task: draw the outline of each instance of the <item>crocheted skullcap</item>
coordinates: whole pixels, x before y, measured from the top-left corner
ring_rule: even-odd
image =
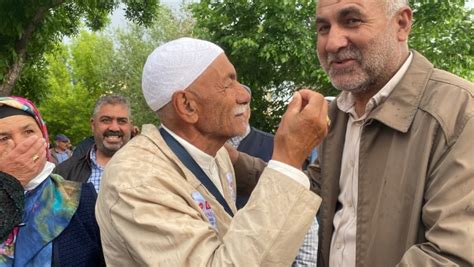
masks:
[[[224,52],[220,47],[208,41],[186,37],[177,39],[164,44],[155,49],[148,57],[144,66],[142,77],[142,88],[145,100],[153,111],[157,111],[170,102],[174,92],[185,89],[195,81],[220,54]]]

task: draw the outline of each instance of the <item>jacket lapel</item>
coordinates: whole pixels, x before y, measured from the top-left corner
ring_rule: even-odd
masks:
[[[329,266],[329,258],[330,246],[333,230],[333,220],[337,207],[337,200],[339,193],[339,184],[341,165],[342,154],[345,140],[346,127],[348,119],[348,115],[338,109],[335,101],[333,101],[329,110],[329,116],[331,120],[331,125],[327,136],[320,149],[319,158],[321,166],[325,166],[321,170],[321,193],[322,203],[320,211],[320,256],[325,266]]]

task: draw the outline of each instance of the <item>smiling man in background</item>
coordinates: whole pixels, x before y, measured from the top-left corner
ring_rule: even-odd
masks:
[[[73,157],[57,166],[55,171],[66,179],[81,182],[92,182],[97,192],[99,191],[101,179],[105,166],[115,153],[130,140],[133,127],[131,118],[131,114],[128,100],[124,97],[120,96],[111,95],[102,97],[96,102],[91,121],[91,127],[94,137],[95,145],[91,146],[87,153],[79,157]]]

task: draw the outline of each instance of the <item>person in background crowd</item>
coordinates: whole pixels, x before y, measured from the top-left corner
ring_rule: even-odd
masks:
[[[318,266],[474,266],[472,223],[474,219],[474,157],[472,151],[472,138],[474,134],[474,87],[473,83],[436,68],[422,55],[408,47],[408,39],[412,24],[412,12],[406,0],[319,0],[316,13],[317,51],[320,62],[335,88],[343,91],[330,106],[329,115],[332,122],[327,137],[319,147],[317,162],[308,168],[313,190],[323,198],[319,215],[320,227]],[[255,173],[247,180],[254,180],[260,169],[247,167],[259,162],[242,154],[235,166],[237,177],[245,178],[245,173]]]
[[[92,184],[81,184],[65,180],[58,175],[52,174],[54,165],[50,160],[47,129],[36,107],[26,99],[18,97],[0,97],[0,266],[105,266],[101,247],[100,236],[94,213],[96,194]]]
[[[57,165],[63,162],[72,156],[72,152],[69,148],[71,144],[71,143],[68,137],[63,134],[57,134],[55,138],[55,144],[54,148],[51,148],[50,151],[53,163]]]
[[[301,170],[302,163],[311,150],[306,147],[314,147],[327,133],[326,117],[327,105],[322,95],[309,90],[303,90],[296,93],[285,114],[276,135],[273,156],[246,206],[237,212],[235,205],[235,177],[229,155],[223,146],[230,137],[244,134],[247,126],[247,119],[244,115],[250,99],[249,93],[240,85],[234,68],[221,48],[210,42],[189,38],[181,38],[161,45],[150,54],[144,66],[142,85],[145,99],[152,110],[157,113],[162,124],[160,128],[153,125],[144,125],[141,134],[134,138],[112,158],[106,168],[96,208],[96,213],[101,232],[106,261],[108,265],[144,266],[290,266],[293,261],[314,218],[321,199],[309,190],[309,181]]]
[[[94,135],[94,143],[90,145],[88,152],[79,157],[74,157],[57,166],[54,172],[64,177],[65,179],[82,182],[92,182],[97,192],[99,191],[101,180],[105,166],[115,153],[121,148],[130,140],[133,127],[129,103],[127,99],[121,96],[112,95],[104,96],[97,100],[91,120],[91,128]]]

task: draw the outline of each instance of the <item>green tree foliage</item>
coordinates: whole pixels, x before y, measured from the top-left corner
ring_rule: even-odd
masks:
[[[47,67],[46,73],[48,90],[45,97],[45,100],[40,102],[39,108],[47,124],[48,130],[53,136],[59,133],[63,133],[67,135],[73,143],[77,143],[84,138],[91,135],[89,120],[91,116],[93,107],[96,100],[102,95],[108,92],[111,86],[109,81],[114,53],[112,40],[106,36],[85,31],[81,31],[78,37],[72,41],[71,45],[59,45],[53,52],[46,55]]]
[[[131,24],[125,29],[121,29],[111,34],[89,32],[84,30],[67,45],[60,45],[47,54],[45,74],[47,91],[43,101],[41,101],[39,107],[48,126],[48,129],[52,137],[58,133],[63,133],[70,137],[75,144],[91,134],[89,121],[95,101],[101,96],[107,94],[119,94],[129,98],[135,125],[140,126],[145,123],[157,123],[157,117],[149,108],[144,100],[141,88],[141,75],[144,63],[148,55],[155,48],[162,43],[183,36],[189,36],[192,28],[192,22],[188,16],[178,18],[167,8],[161,7],[157,10],[156,19],[153,24],[148,27],[138,24]]]
[[[127,18],[139,24],[149,24],[152,20],[158,5],[158,0],[143,1],[129,0],[118,1],[114,0],[83,0],[79,1],[67,0],[1,0],[0,6],[0,95],[9,95],[13,92],[19,95],[28,95],[40,98],[42,93],[31,93],[41,75],[35,70],[44,70],[44,64],[43,53],[52,49],[61,41],[64,36],[70,36],[76,34],[83,22],[88,27],[93,30],[101,29],[108,21],[108,15],[121,3],[125,4]],[[13,90],[24,68],[28,69],[28,74],[24,76],[17,91]]]
[[[467,10],[465,1],[460,0],[450,1],[416,0],[411,0],[411,6],[414,10],[414,22],[409,43],[411,47],[423,53],[426,57],[430,59],[436,67],[449,71],[471,81],[474,81],[474,9]]]
[[[219,1],[204,0],[199,3],[192,5],[191,9],[196,20],[195,32],[201,38],[213,41],[224,49],[227,55],[236,68],[240,82],[249,86],[252,90],[252,109],[251,124],[259,129],[272,130],[277,124],[286,102],[296,88],[307,86],[326,91],[330,88],[324,74],[319,66],[314,50],[315,44],[314,17],[315,9],[315,0],[267,0],[253,1],[241,0]]]
[[[319,66],[315,51],[316,36],[314,23],[316,0],[236,0],[222,1],[204,0],[191,6],[191,9],[196,20],[196,35],[212,41],[223,47],[236,68],[241,82],[250,86],[253,90],[253,96],[251,125],[269,131],[275,129],[288,99],[296,88],[308,86],[326,95],[334,95],[339,93],[331,87],[327,77]],[[446,1],[418,0],[411,3],[415,11],[413,29],[410,40],[411,46],[427,56],[438,67],[455,73],[472,81],[474,69],[473,62],[473,12],[465,9],[465,0]]]
[[[184,36],[190,36],[193,24],[193,22],[187,14],[183,14],[179,17],[173,13],[170,9],[162,6],[156,15],[156,19],[153,24],[148,27],[140,25],[130,24],[128,28],[123,30],[118,30],[113,36],[116,47],[116,53],[113,60],[113,69],[110,77],[113,81],[114,86],[110,87],[112,92],[128,97],[131,103],[134,121],[135,125],[140,126],[146,123],[157,123],[157,117],[150,109],[144,100],[141,85],[142,70],[147,57],[156,47],[165,42]]]
[[[109,77],[113,71],[113,59],[115,56],[113,42],[110,37],[100,33],[93,33],[86,31],[81,31],[81,34],[76,38],[74,40],[70,46],[71,58],[70,65],[71,81],[75,84],[79,84],[88,90],[91,98],[97,98],[109,90],[113,87],[114,81]]]

